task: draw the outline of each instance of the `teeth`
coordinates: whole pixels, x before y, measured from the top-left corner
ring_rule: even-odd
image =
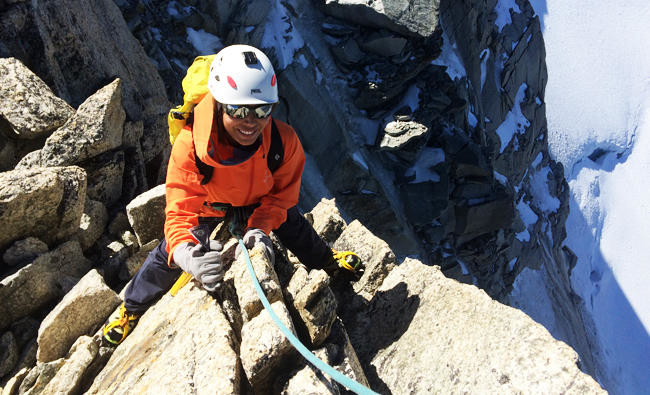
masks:
[[[255,130],[245,131],[247,130],[240,130],[242,129],[239,130],[242,134],[247,135],[253,135],[255,132]]]

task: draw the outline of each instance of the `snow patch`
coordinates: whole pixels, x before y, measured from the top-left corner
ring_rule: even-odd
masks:
[[[529,183],[531,197],[533,205],[545,214],[549,214],[558,210],[561,204],[559,199],[551,195],[549,190],[548,181],[552,172],[550,168],[547,166],[536,172],[531,175]]]
[[[408,177],[416,176],[410,183],[414,184],[428,181],[439,182],[441,177],[431,168],[445,160],[445,155],[443,149],[427,147],[421,150],[421,152],[414,166],[408,169],[404,174]]]
[[[218,37],[210,33],[205,32],[203,29],[198,30],[188,27],[186,29],[188,40],[194,47],[198,51],[199,55],[208,55],[213,54],[217,52],[224,47],[224,46]]]
[[[521,111],[521,105],[526,96],[527,84],[522,83],[515,97],[515,101],[511,110],[506,116],[506,117],[502,124],[497,128],[496,132],[499,136],[501,142],[500,153],[502,153],[512,139],[514,135],[524,133],[526,129],[531,124]]]
[[[447,67],[446,72],[452,80],[463,78],[467,75],[465,68],[457,53],[456,44],[451,42],[445,31],[443,29],[443,45],[441,53],[438,58],[433,61],[432,64]]]
[[[518,258],[516,257],[512,259],[511,259],[508,264],[508,272],[512,272],[514,270],[515,266],[516,262],[517,264]]]
[[[517,204],[517,208],[520,214],[521,219],[527,227],[533,225],[537,222],[539,218],[530,207],[529,204],[522,200]]]
[[[478,120],[474,114],[470,111],[468,111],[468,117],[467,115],[468,121],[468,122],[472,127],[476,127],[477,123],[478,125]]]
[[[511,14],[510,15],[511,10],[517,13],[521,13],[520,9],[514,0],[499,0],[495,7],[495,11],[497,15],[495,22],[500,32],[502,31],[503,27],[512,23]]]
[[[501,183],[502,185],[507,186],[508,180],[505,176],[496,171],[493,171],[493,176],[494,174],[495,179]]]
[[[487,62],[490,56],[490,51],[489,49],[485,49],[481,52],[480,56],[481,60],[480,70],[481,68],[481,81],[480,88],[482,92],[482,90],[485,83],[486,78],[486,74]]]
[[[292,63],[295,52],[304,46],[304,42],[299,32],[292,25],[286,9],[280,0],[274,0],[271,9],[268,14],[263,38],[261,44],[262,48],[268,49],[273,48],[277,57],[279,70],[285,69],[288,65]]]
[[[309,64],[304,54],[300,54],[298,58],[299,63],[301,64],[303,68],[307,68],[309,65]]]
[[[352,156],[353,160],[359,164],[365,169],[369,172],[369,168],[367,164],[363,158],[360,152],[361,151],[355,151]]]

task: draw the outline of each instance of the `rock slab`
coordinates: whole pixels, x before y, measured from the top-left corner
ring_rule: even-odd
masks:
[[[79,337],[90,333],[94,328],[99,326],[119,304],[121,301],[117,294],[106,285],[101,275],[96,270],[92,270],[82,278],[63,299],[46,317],[40,326],[37,340],[39,345],[37,356],[38,362],[48,362],[66,356],[70,348]]]

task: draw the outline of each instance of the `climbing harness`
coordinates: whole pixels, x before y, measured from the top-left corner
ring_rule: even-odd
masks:
[[[370,389],[342,374],[318,358],[305,347],[300,341],[280,320],[271,307],[269,302],[263,292],[255,273],[246,247],[242,239],[237,239],[244,254],[248,270],[250,274],[257,293],[263,305],[281,331],[287,338],[290,342],[300,353],[304,357],[312,364],[327,374],[339,383],[358,394],[362,395],[371,394],[379,395]]]

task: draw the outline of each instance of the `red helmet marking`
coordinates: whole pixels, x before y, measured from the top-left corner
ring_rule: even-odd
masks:
[[[228,76],[227,79],[227,80],[229,84],[233,89],[237,89],[237,85],[236,84],[232,77]]]
[[[271,85],[271,86],[275,86],[276,82],[276,75],[274,74],[272,78]]]

